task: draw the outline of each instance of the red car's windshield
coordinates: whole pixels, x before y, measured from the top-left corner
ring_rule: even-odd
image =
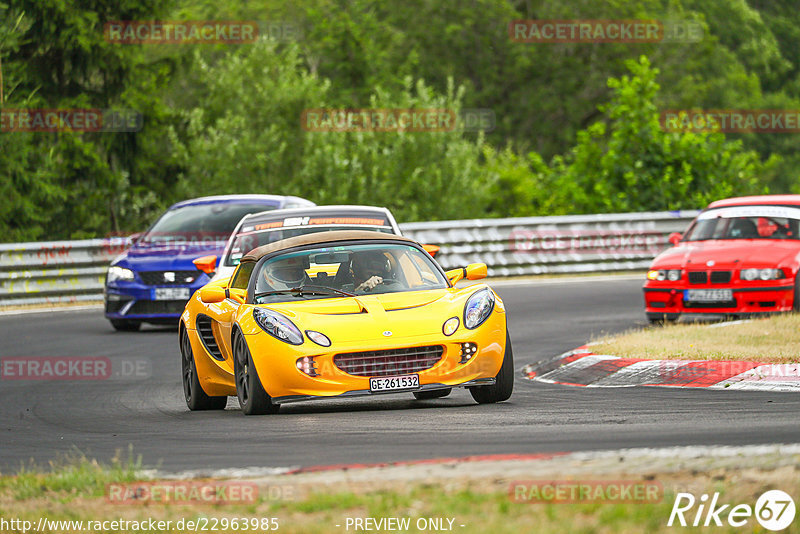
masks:
[[[710,210],[701,214],[684,236],[683,241],[725,240],[736,239],[765,239],[796,240],[800,239],[800,209],[768,206],[763,207],[754,206]]]

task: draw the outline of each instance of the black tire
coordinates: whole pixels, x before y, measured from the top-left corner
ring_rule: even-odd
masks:
[[[800,272],[799,272],[795,279],[793,299],[793,311],[800,312]]]
[[[254,415],[273,414],[279,411],[280,405],[272,403],[271,398],[264,389],[252,360],[252,357],[244,337],[241,333],[237,333],[234,338],[234,372],[236,384],[237,395],[242,412],[246,415]]]
[[[514,375],[513,350],[509,334],[507,333],[506,347],[503,362],[500,370],[496,376],[496,384],[488,386],[478,386],[469,388],[473,399],[480,404],[495,403],[504,401],[510,398],[513,391]]]
[[[187,331],[181,327],[181,334],[180,345],[182,360],[182,379],[185,399],[188,407],[192,411],[215,410],[224,410],[227,404],[227,396],[210,396],[206,394],[199,382],[193,353]]]
[[[412,393],[417,400],[428,400],[445,397],[451,393],[452,388],[442,389],[416,392]]]
[[[113,328],[118,331],[138,331],[141,326],[141,321],[126,320],[114,319],[110,319],[110,322]]]

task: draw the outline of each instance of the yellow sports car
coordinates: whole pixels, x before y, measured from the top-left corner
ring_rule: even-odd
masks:
[[[466,387],[478,403],[492,403],[507,400],[513,392],[513,357],[504,304],[485,283],[459,289],[453,286],[463,278],[474,280],[486,277],[486,264],[476,264],[444,272],[419,243],[401,236],[365,231],[329,231],[287,239],[254,249],[243,257],[231,277],[207,284],[193,295],[181,317],[179,331],[185,399],[191,410],[224,409],[228,396],[236,395],[244,414],[276,413],[281,404],[304,400],[411,392],[418,400],[445,397],[453,387]]]

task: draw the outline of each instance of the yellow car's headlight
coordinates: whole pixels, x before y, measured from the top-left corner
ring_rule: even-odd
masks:
[[[474,329],[481,325],[489,316],[494,308],[495,298],[491,290],[485,288],[476,292],[467,300],[464,310],[464,326],[468,329]]]
[[[265,332],[282,341],[294,345],[301,345],[304,341],[303,335],[293,322],[284,315],[272,310],[261,308],[253,308],[253,316],[256,322]]]

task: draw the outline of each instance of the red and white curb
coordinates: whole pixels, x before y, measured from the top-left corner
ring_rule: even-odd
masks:
[[[621,387],[644,386],[691,387],[763,391],[800,391],[800,364],[765,364],[761,362],[693,360],[652,360],[637,358],[623,358],[615,356],[596,354],[589,348],[585,346],[552,359],[526,366],[522,371],[527,378],[541,382],[586,387]]]

